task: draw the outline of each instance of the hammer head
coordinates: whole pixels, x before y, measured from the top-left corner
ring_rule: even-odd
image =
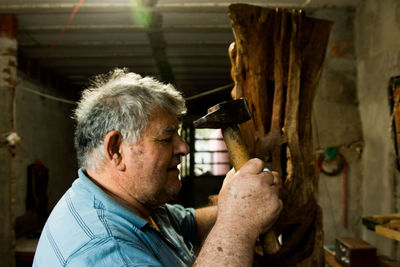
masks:
[[[194,126],[198,128],[224,128],[235,124],[239,124],[248,120],[252,117],[251,116],[247,103],[247,101],[243,98],[237,99],[239,100],[226,101],[218,104],[208,109],[208,113],[204,116],[193,122]]]

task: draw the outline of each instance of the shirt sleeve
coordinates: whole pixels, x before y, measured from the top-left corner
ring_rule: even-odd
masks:
[[[70,256],[67,262],[66,266],[81,267],[93,266],[100,267],[118,266],[125,267],[136,266],[134,267],[145,266],[161,267],[161,264],[145,246],[139,243],[116,239],[112,237],[102,240],[94,240],[89,244],[86,245],[84,250],[78,252]]]
[[[193,208],[184,208],[183,206],[176,204],[174,205],[166,204],[165,207],[171,222],[176,232],[180,233],[185,239],[193,244],[196,242],[196,225],[195,212]]]

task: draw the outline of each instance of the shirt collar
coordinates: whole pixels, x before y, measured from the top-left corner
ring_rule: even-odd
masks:
[[[112,197],[107,194],[88,177],[84,170],[80,168],[78,172],[79,179],[74,182],[73,186],[81,187],[86,190],[93,194],[94,204],[95,208],[103,209],[119,216],[127,220],[131,223],[137,228],[142,229],[150,224],[144,219],[139,216],[131,209],[123,203]]]

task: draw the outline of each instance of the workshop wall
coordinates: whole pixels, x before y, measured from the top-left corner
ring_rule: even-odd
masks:
[[[324,245],[334,245],[336,238],[347,236],[361,236],[361,226],[362,205],[359,192],[362,183],[361,166],[362,132],[358,104],[356,85],[357,74],[356,69],[356,57],[354,43],[354,28],[355,8],[325,8],[308,12],[309,16],[329,20],[334,22],[331,33],[322,74],[314,102],[313,111],[313,134],[315,146],[321,159],[320,160],[322,170],[319,181],[318,202],[323,210]]]
[[[60,96],[60,92],[50,88],[44,87],[32,81],[22,73],[18,73],[19,80],[16,92],[17,110],[17,131],[21,139],[21,143],[17,146],[14,166],[17,179],[16,212],[16,216],[20,216],[26,212],[25,203],[27,188],[27,167],[39,159],[49,171],[49,176],[47,192],[48,196],[49,208],[52,208],[77,176],[77,168],[76,157],[73,142],[73,136],[74,126],[72,118],[71,120],[72,111],[75,105],[64,103],[35,94],[26,90],[32,90],[54,96]]]
[[[1,98],[0,107],[0,205],[1,209],[0,218],[0,266],[13,266],[15,262],[13,258],[13,243],[14,237],[12,232],[14,215],[14,208],[13,195],[15,191],[15,177],[12,169],[13,161],[13,145],[17,139],[14,131],[13,108],[14,99],[17,76],[17,60],[16,56],[17,46],[17,42],[16,38],[17,32],[17,26],[15,17],[8,15],[0,15],[0,100]]]
[[[361,122],[365,143],[364,150],[362,154],[362,175],[363,181],[361,190],[364,216],[398,212],[399,203],[397,198],[399,190],[398,186],[399,174],[395,166],[395,154],[390,132],[391,122],[391,114],[388,89],[389,83],[391,77],[400,75],[400,2],[396,0],[367,0],[361,2],[356,15],[356,44],[358,61],[357,66],[358,77],[357,83]],[[389,240],[363,228],[363,238],[375,245],[386,254],[392,253],[397,259],[395,243]]]
[[[319,203],[323,209],[324,239],[325,245],[333,245],[336,237],[355,236],[360,237],[378,248],[378,253],[398,258],[396,243],[367,229],[362,224],[362,217],[365,216],[398,212],[399,203],[395,196],[399,195],[398,179],[399,175],[395,165],[394,147],[391,137],[391,115],[388,86],[391,77],[400,75],[400,4],[397,0],[370,0],[361,2],[357,8],[327,8],[315,10],[307,13],[312,16],[334,21],[322,75],[314,103],[313,122],[315,144],[320,154],[324,155],[324,159],[330,159],[326,151],[334,148],[344,157],[347,167],[335,175],[320,174],[319,187]],[[329,168],[335,169],[338,157],[327,163]]]
[[[399,195],[399,174],[395,165],[395,155],[390,133],[391,113],[389,102],[388,85],[391,77],[400,75],[400,5],[399,0],[365,0],[356,8],[324,8],[306,11],[309,16],[330,20],[334,22],[322,75],[314,103],[313,124],[315,145],[319,152],[324,155],[327,148],[336,148],[345,160],[348,169],[342,169],[335,175],[320,174],[318,202],[323,209],[324,235],[324,244],[333,245],[336,237],[359,236],[379,248],[377,252],[396,257],[396,246],[393,242],[366,229],[361,222],[362,216],[398,212],[399,199],[394,197]],[[27,183],[27,166],[39,159],[49,170],[49,180],[48,191],[50,208],[54,205],[76,177],[76,158],[73,146],[73,122],[71,116],[74,105],[62,103],[33,94],[22,88],[28,88],[53,95],[59,94],[33,82],[20,73],[17,91],[17,131],[22,139],[16,150],[15,167],[17,180],[16,217],[25,213],[25,202]],[[347,179],[347,195],[344,191],[344,180]]]

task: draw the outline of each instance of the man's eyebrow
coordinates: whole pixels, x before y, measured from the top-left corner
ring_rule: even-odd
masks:
[[[179,128],[179,126],[171,125],[169,125],[165,127],[162,131],[162,133],[172,133],[176,132]]]

